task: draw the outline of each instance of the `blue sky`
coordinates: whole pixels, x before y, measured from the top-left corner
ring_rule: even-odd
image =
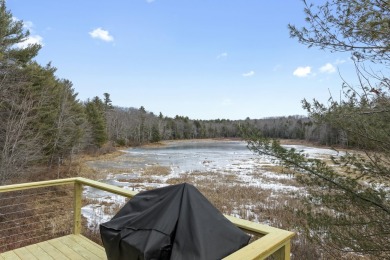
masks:
[[[238,119],[307,114],[301,107],[301,100],[316,98],[325,103],[330,94],[339,97],[342,80],[339,73],[348,80],[353,80],[353,66],[347,53],[332,53],[300,45],[296,39],[289,39],[288,22],[299,26],[304,24],[303,3],[299,0],[207,0],[84,0],[80,1],[70,0],[7,0],[7,7],[17,19],[23,20],[31,35],[27,42],[38,42],[44,45],[36,60],[43,65],[49,62],[58,69],[57,76],[71,80],[80,100],[98,96],[103,97],[104,92],[109,92],[114,105],[138,108],[143,105],[148,111],[169,116],[181,115],[196,119]]]

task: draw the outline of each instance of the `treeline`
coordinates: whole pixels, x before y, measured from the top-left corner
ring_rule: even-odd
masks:
[[[138,109],[134,108],[113,107],[109,98],[109,94],[105,93],[105,100],[100,100],[97,96],[93,99],[105,109],[105,117],[101,118],[106,121],[106,126],[107,132],[101,132],[101,138],[105,137],[114,144],[126,146],[139,145],[151,142],[157,142],[161,140],[193,139],[208,138],[239,138],[243,127],[253,127],[261,131],[265,137],[287,139],[300,139],[327,145],[338,144],[347,144],[345,136],[342,132],[332,128],[327,125],[315,125],[310,118],[296,115],[295,116],[275,117],[260,119],[231,120],[227,119],[205,120],[192,120],[187,117],[177,115],[173,118],[164,116],[161,112],[158,116],[151,112],[146,111],[144,107]]]

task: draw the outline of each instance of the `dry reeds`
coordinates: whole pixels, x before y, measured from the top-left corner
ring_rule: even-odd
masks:
[[[10,250],[50,239],[56,237],[71,233],[73,221],[72,207],[73,203],[72,189],[68,187],[49,187],[29,190],[10,192],[0,194],[0,252],[4,252]]]
[[[170,174],[171,172],[171,168],[166,166],[156,165],[152,165],[150,166],[146,166],[143,172],[142,171],[142,175],[149,176],[166,176]]]

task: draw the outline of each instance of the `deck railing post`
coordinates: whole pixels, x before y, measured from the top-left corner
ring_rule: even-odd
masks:
[[[82,184],[76,181],[75,180],[74,187],[74,217],[73,234],[77,234],[76,235],[81,233],[81,209],[82,189]]]
[[[290,240],[288,240],[282,247],[273,254],[274,259],[281,260],[290,260]]]

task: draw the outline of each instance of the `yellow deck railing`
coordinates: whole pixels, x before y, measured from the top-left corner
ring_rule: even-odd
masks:
[[[229,216],[226,216],[229,220],[244,231],[256,235],[260,238],[225,258],[231,260],[235,259],[239,260],[246,259],[264,259],[272,255],[274,260],[275,259],[285,260],[290,259],[290,239],[294,236],[293,232],[288,231],[244,220]],[[137,192],[132,191],[115,186],[84,178],[76,177],[77,178],[72,178],[35,182],[11,185],[0,186],[0,193],[30,189],[62,185],[74,184],[74,195],[73,210],[74,214],[73,219],[73,233],[77,235],[81,233],[81,218],[82,196],[83,186],[88,186],[115,194],[130,198],[134,196]]]

